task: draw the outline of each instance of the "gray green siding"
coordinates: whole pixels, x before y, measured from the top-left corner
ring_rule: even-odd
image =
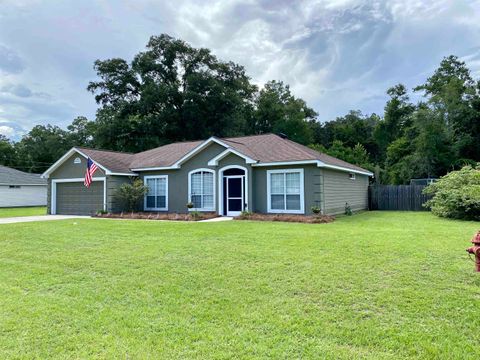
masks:
[[[356,174],[356,179],[354,180],[349,179],[349,173],[347,172],[326,169],[322,169],[324,185],[325,203],[325,214],[337,214],[344,213],[345,207],[345,202],[349,204],[352,210],[362,210],[368,208],[368,187],[369,181],[368,176]]]

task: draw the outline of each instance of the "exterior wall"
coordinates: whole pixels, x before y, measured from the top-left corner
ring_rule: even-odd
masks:
[[[321,173],[319,168],[314,165],[294,165],[290,166],[255,167],[253,167],[253,193],[254,201],[253,212],[266,213],[268,209],[267,206],[267,170],[286,169],[304,169],[304,204],[305,214],[311,214],[311,207],[316,206],[321,207],[322,200],[321,185]]]
[[[215,211],[218,211],[218,170],[219,166],[215,167],[209,166],[207,162],[226,149],[223,146],[213,143],[194,156],[181,165],[181,169],[141,172],[139,177],[143,180],[145,176],[158,175],[168,175],[168,212],[185,213],[188,211],[186,205],[188,202],[188,173],[193,170],[201,168],[206,168],[215,170],[215,177],[214,181],[215,185]]]
[[[120,199],[116,195],[117,190],[122,184],[127,183],[131,183],[135,177],[119,176],[107,176],[107,182],[106,186],[107,194],[107,211],[112,212],[120,212],[125,210],[124,205]],[[143,205],[142,208],[143,210]]]
[[[7,185],[0,185],[0,207],[11,207],[34,206],[45,206],[47,203],[47,185],[20,185],[19,184],[20,188],[11,188]]]
[[[325,214],[340,214],[345,212],[345,203],[349,204],[353,211],[368,209],[368,187],[369,181],[368,176],[356,174],[356,179],[354,180],[349,179],[349,173],[347,172],[326,169],[322,169],[324,183],[325,205]]]

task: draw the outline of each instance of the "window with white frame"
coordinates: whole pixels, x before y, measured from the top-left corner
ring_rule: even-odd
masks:
[[[356,178],[355,173],[349,173],[349,179],[351,180],[355,180]]]
[[[189,200],[193,205],[192,210],[209,211],[215,211],[214,186],[214,171],[209,169],[198,169],[190,172],[189,177]]]
[[[168,210],[168,175],[163,175],[161,176],[145,176],[144,181],[148,189],[148,191],[145,197],[145,202],[144,206],[145,210]]]
[[[303,169],[287,169],[285,170],[271,170],[267,171],[267,194],[268,212],[275,213],[296,213],[300,214],[304,213],[304,176]]]

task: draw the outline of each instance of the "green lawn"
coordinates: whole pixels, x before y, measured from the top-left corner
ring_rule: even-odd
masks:
[[[426,213],[372,212],[342,218],[331,224],[312,225],[237,221],[218,223],[187,223],[82,219],[37,223],[0,225],[0,358],[50,358],[195,359],[264,358],[399,359],[403,358],[480,359],[480,274],[473,273],[473,263],[468,259],[465,249],[480,223],[443,220]]]
[[[30,216],[41,215],[45,215],[46,213],[46,207],[19,207],[17,208],[0,208],[0,218],[11,217]]]

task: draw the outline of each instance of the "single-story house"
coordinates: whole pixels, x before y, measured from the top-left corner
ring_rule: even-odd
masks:
[[[47,203],[47,181],[42,178],[40,174],[35,174],[23,172],[18,170],[0,165],[0,207],[15,207],[38,206],[45,206]]]
[[[51,214],[92,214],[99,210],[117,212],[123,209],[115,194],[119,186],[137,177],[143,180],[149,190],[144,199],[143,211],[184,213],[190,210],[209,212],[216,212],[221,215],[234,216],[243,211],[290,214],[311,214],[311,207],[319,207],[325,215],[343,213],[347,202],[353,210],[367,209],[368,203],[368,183],[372,173],[359,167],[319,152],[275,134],[229,138],[212,137],[206,140],[173,143],[135,154],[74,147],[49,168],[43,175],[48,181],[48,209]],[[98,166],[90,188],[86,188],[83,184],[87,158],[92,159]],[[187,203],[193,203],[192,209],[187,209]]]

